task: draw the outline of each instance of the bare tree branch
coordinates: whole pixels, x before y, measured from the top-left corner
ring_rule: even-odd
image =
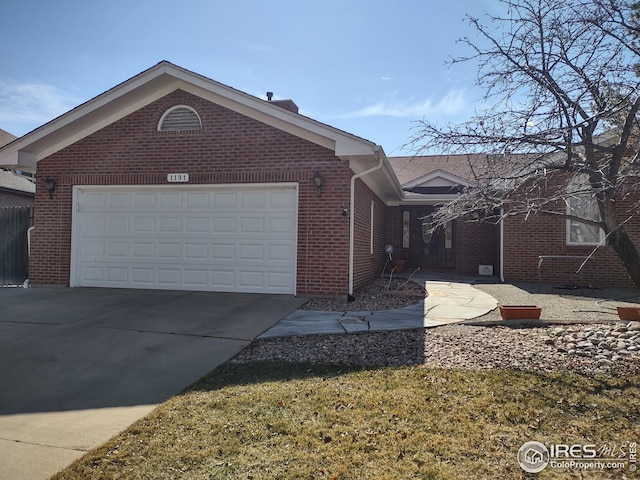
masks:
[[[478,67],[477,85],[484,89],[484,103],[487,107],[462,124],[440,126],[426,119],[417,122],[410,144],[417,154],[434,150],[446,153],[485,153],[485,163],[471,166],[473,183],[458,199],[442,207],[434,216],[435,225],[443,225],[455,218],[471,215],[491,222],[517,215],[552,215],[604,229],[608,243],[616,251],[636,284],[640,289],[640,259],[618,215],[616,197],[640,194],[640,143],[638,139],[640,131],[640,2],[632,3],[628,0],[501,0],[507,15],[486,15],[485,22],[476,17],[466,17],[476,37],[459,40],[471,50],[469,55],[451,60],[452,64],[474,62]],[[601,221],[580,217],[566,208],[567,190],[550,186],[562,174],[569,177],[583,175],[587,180],[580,194],[596,200]]]

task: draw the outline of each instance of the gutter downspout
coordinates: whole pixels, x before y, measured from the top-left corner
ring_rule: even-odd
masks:
[[[348,301],[353,301],[354,265],[354,240],[355,234],[354,230],[355,220],[355,181],[360,178],[382,168],[384,161],[384,157],[381,152],[381,147],[377,145],[374,148],[374,155],[378,157],[378,164],[371,168],[360,173],[356,174],[351,177],[350,188],[350,211],[349,226],[350,230],[349,235],[349,256]]]
[[[500,240],[499,238],[500,244],[499,260],[500,262],[500,280],[503,284],[505,282],[504,273],[504,210],[505,209],[501,208],[500,213]]]

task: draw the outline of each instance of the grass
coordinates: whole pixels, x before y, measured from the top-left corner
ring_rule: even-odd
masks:
[[[640,379],[611,376],[592,377],[569,373],[534,373],[512,370],[475,371],[404,367],[370,369],[302,364],[267,363],[243,365],[225,364],[180,395],[170,399],[145,418],[52,478],[56,480],[73,479],[420,479],[633,478],[621,476],[619,471],[584,473],[546,469],[537,476],[526,475],[517,464],[516,453],[524,442],[535,439],[544,443],[621,443],[640,440]]]

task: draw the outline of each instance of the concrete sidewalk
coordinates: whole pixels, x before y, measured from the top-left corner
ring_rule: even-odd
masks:
[[[413,279],[418,283],[423,283],[428,293],[428,297],[418,304],[403,308],[381,311],[341,312],[342,311],[330,312],[303,310],[296,310],[257,338],[280,337],[284,336],[318,334],[335,334],[368,331],[384,331],[439,326],[479,317],[495,309],[498,303],[494,297],[466,283],[443,280],[435,280],[424,276]]]

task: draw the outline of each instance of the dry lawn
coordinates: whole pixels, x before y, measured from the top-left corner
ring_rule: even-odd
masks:
[[[410,367],[368,369],[316,365],[273,364],[223,365],[194,386],[160,406],[153,413],[55,476],[54,480],[123,479],[417,479],[635,478],[628,472],[624,478],[619,471],[589,472],[546,470],[537,476],[526,475],[517,464],[516,453],[524,441],[537,440],[547,443],[621,443],[640,440],[640,379],[611,376],[592,377],[563,373],[533,373],[511,370],[466,371]]]

